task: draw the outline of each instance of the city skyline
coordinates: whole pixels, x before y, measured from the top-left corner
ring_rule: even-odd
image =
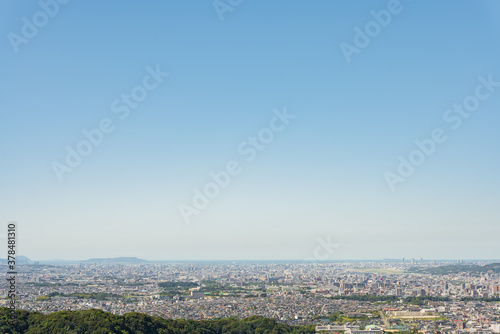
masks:
[[[44,0],[32,3],[0,1],[0,64],[2,111],[0,154],[4,157],[0,182],[1,220],[18,222],[18,253],[39,261],[62,257],[73,259],[127,256],[156,260],[232,259],[237,260],[346,260],[376,258],[481,259],[498,256],[500,163],[498,125],[500,121],[500,47],[494,42],[500,34],[500,3],[492,1],[442,3],[403,0],[331,2],[243,1],[183,2],[115,2]],[[5,241],[6,226],[0,233],[1,241]]]

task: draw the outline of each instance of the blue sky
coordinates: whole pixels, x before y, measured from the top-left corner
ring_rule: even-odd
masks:
[[[398,13],[348,62],[340,47],[341,43],[355,44],[355,26],[363,30],[375,18],[369,13],[387,10],[392,1],[242,1],[220,17],[211,1],[128,1],[72,1],[59,5],[31,38],[23,36],[23,24],[44,19],[40,3],[0,1],[0,84],[2,112],[0,153],[3,159],[0,181],[2,210],[0,220],[19,222],[19,252],[34,259],[134,256],[150,259],[302,259],[312,257],[320,238],[329,236],[339,245],[328,259],[407,258],[498,258],[500,162],[500,87],[491,93],[456,130],[442,118],[447,109],[473,95],[481,77],[500,81],[499,57],[500,5],[492,1],[467,1],[441,2],[400,0]],[[416,148],[415,141],[430,138],[434,129],[441,128],[447,137],[393,192],[386,181],[385,172],[397,173],[400,155],[407,159]],[[58,178],[53,162],[65,164],[67,146],[74,149],[85,138],[81,131],[98,128],[102,119],[110,119],[114,128],[73,171]],[[229,161],[237,161],[241,169],[208,205],[191,216],[187,224],[178,207],[183,204],[193,208],[194,187],[200,190],[212,181],[208,173],[223,171]],[[123,121],[112,109],[112,103],[142,84],[149,70],[158,68],[169,73]],[[285,110],[295,116],[249,163],[237,147],[269,126],[276,112]]]

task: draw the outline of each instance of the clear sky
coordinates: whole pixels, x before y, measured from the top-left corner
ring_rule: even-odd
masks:
[[[33,259],[84,259],[94,257],[135,256],[152,260],[219,259],[313,259],[441,258],[490,259],[500,258],[500,130],[500,4],[495,1],[316,1],[222,0],[218,2],[204,1],[15,1],[0,0],[0,78],[1,130],[0,222],[19,222],[19,252]],[[69,158],[75,168],[67,165],[68,148],[88,155]],[[209,172],[225,175],[215,188]],[[90,144],[83,133],[100,127]],[[453,107],[465,103],[471,112]],[[323,246],[328,238],[335,247]],[[416,139],[428,146],[418,148]]]

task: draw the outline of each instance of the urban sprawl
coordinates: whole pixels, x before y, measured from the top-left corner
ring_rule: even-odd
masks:
[[[389,261],[312,263],[298,262],[235,262],[121,263],[88,261],[76,264],[20,264],[17,268],[17,309],[49,313],[64,310],[99,309],[121,315],[131,312],[139,312],[166,318],[197,320],[230,317],[242,318],[258,315],[292,325],[315,324],[317,332],[340,332],[350,334],[415,331],[438,333],[500,333],[500,266],[492,262],[457,262],[387,260]],[[0,292],[2,306],[8,306],[8,287],[5,282]],[[7,273],[5,261],[0,267]]]

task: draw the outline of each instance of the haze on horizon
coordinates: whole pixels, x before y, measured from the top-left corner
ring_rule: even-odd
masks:
[[[2,112],[0,152],[3,160],[0,182],[1,222],[18,221],[18,254],[37,260],[132,256],[149,260],[292,259],[342,260],[395,258],[436,259],[496,259],[499,253],[500,125],[500,44],[500,3],[491,1],[436,3],[429,0],[353,1],[243,1],[223,13],[210,2],[186,1],[101,2],[93,1],[61,3],[28,38],[23,25],[43,10],[37,2],[0,1],[0,78]],[[391,17],[385,21],[381,12],[392,9]],[[67,157],[80,149],[86,155]],[[380,31],[363,33],[371,25]],[[6,227],[0,234],[5,240]]]

